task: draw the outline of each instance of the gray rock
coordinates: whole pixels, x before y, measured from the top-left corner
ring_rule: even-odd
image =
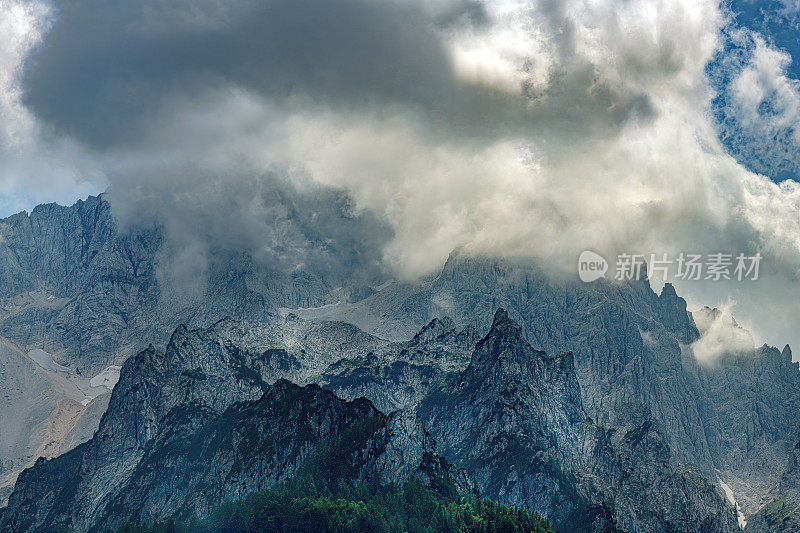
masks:
[[[689,347],[700,335],[685,302],[668,283],[658,296],[645,278],[625,283],[605,282],[585,283],[554,274],[532,262],[473,257],[455,251],[439,274],[417,285],[395,284],[355,304],[327,309],[322,318],[347,320],[377,334],[394,331],[408,337],[434,317],[450,316],[458,327],[472,326],[485,332],[497,307],[504,307],[533,347],[547,353],[573,353],[585,413],[595,422],[611,428],[631,404],[644,405],[669,443],[673,465],[695,464],[708,479],[720,479],[731,487],[746,516],[757,510],[782,472],[799,425],[795,413],[800,412],[800,372],[790,357],[769,346],[721,357],[713,367],[699,364]]]
[[[691,474],[674,468],[668,444],[643,406],[630,406],[609,430],[594,424],[585,413],[571,353],[552,356],[533,349],[523,338],[522,329],[500,308],[487,336],[477,344],[468,368],[439,389],[431,392],[419,405],[421,416],[441,445],[443,454],[472,475],[481,494],[505,503],[530,507],[549,517],[557,529],[581,531],[738,531],[735,516],[714,488],[698,471]]]
[[[30,358],[20,346],[6,339],[0,338],[0,502],[4,506],[18,474],[39,457],[53,457],[89,439],[98,423],[100,415],[83,405],[84,395],[65,373],[56,371],[50,359],[50,369],[45,368]]]
[[[0,516],[0,530],[13,532],[61,530],[102,531],[130,521],[148,523],[171,518],[186,519],[195,514],[202,516],[222,501],[261,491],[299,475],[313,476],[315,482],[399,484],[414,478],[438,491],[470,491],[465,476],[436,454],[435,444],[412,412],[399,412],[387,417],[363,398],[347,402],[313,384],[303,388],[281,379],[274,382],[275,375],[294,370],[297,363],[286,351],[270,350],[260,353],[247,352],[211,330],[189,332],[186,328],[178,328],[163,354],[151,347],[127,361],[98,431],[90,441],[53,460],[40,460],[20,476],[6,510]],[[219,326],[225,333],[244,330],[228,322]]]
[[[701,335],[686,304],[669,284],[657,296],[645,278],[622,284],[603,282],[585,284],[556,275],[531,262],[497,260],[454,253],[440,273],[418,283],[393,283],[376,288],[382,277],[367,275],[375,268],[359,266],[358,246],[340,246],[335,235],[328,238],[291,197],[279,197],[294,215],[277,222],[293,240],[282,244],[310,261],[261,262],[230,247],[213,251],[206,284],[192,297],[164,283],[164,231],[160,226],[119,228],[105,199],[92,197],[71,207],[49,205],[0,221],[0,334],[27,348],[39,347],[54,355],[56,362],[88,377],[141,351],[145,340],[162,346],[179,323],[202,327],[230,315],[247,321],[221,321],[205,340],[190,340],[204,350],[217,350],[228,364],[239,360],[241,374],[219,371],[220,406],[235,398],[251,401],[277,377],[290,377],[300,384],[319,382],[346,398],[369,397],[384,411],[414,407],[437,383],[465,370],[478,332],[489,329],[495,308],[504,307],[533,348],[548,354],[572,353],[584,414],[605,431],[636,424],[625,420],[630,406],[639,406],[666,442],[671,470],[678,472],[693,463],[706,478],[726,481],[748,517],[773,498],[798,433],[800,373],[789,352],[764,346],[746,353],[726,354],[712,368],[697,363],[689,346]],[[99,407],[86,413],[77,442],[90,432]],[[349,322],[380,338],[334,321],[313,325],[297,317]],[[5,455],[17,467],[26,463],[28,450]],[[188,377],[170,375],[165,384],[181,388]],[[207,394],[191,386],[185,395],[211,401]],[[44,409],[34,424],[47,424]],[[286,308],[297,308],[295,316],[284,317]],[[8,409],[5,416],[17,416],[21,409]]]

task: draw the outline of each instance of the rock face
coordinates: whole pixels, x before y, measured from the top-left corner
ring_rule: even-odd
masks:
[[[586,416],[571,354],[550,355],[533,349],[524,339],[521,328],[501,309],[496,314],[489,334],[477,344],[468,368],[425,398],[419,406],[420,415],[442,446],[442,453],[472,475],[481,493],[502,502],[531,507],[550,517],[559,530],[606,531],[619,529],[631,531],[737,531],[735,517],[714,489],[698,472],[678,471],[671,460],[669,446],[644,408],[631,406],[610,431],[596,425]]]
[[[284,349],[272,349],[254,353],[245,348],[265,332],[252,333],[246,326],[225,321],[212,330],[192,331],[179,327],[163,354],[151,347],[127,361],[98,431],[92,440],[53,460],[41,460],[20,476],[7,508],[0,518],[0,531],[42,531],[55,530],[101,531],[128,521],[152,522],[173,517],[185,518],[195,513],[202,515],[222,500],[265,490],[300,473],[329,479],[333,482],[400,484],[414,478],[440,491],[470,490],[465,478],[436,453],[435,444],[411,411],[399,411],[387,417],[365,399],[347,402],[314,385],[300,387],[277,377],[294,372],[302,365]],[[245,333],[234,346],[229,337],[231,332]]]
[[[586,420],[571,354],[551,356],[533,349],[524,339],[518,325],[502,309],[497,312],[489,334],[477,344],[468,367],[447,383],[432,391],[419,405],[420,416],[441,444],[443,453],[472,474],[481,493],[504,502],[528,506],[550,517],[558,529],[603,531],[614,528],[609,511],[572,473],[583,448],[592,445],[593,426]]]
[[[163,353],[151,346],[126,362],[95,438],[53,461],[40,461],[21,476],[0,521],[8,530],[67,528],[83,531],[115,526],[126,520],[150,521],[205,512],[224,495],[237,498],[298,474],[320,445],[344,436],[357,447],[347,453],[363,462],[341,476],[345,480],[395,483],[415,477],[442,490],[467,490],[469,483],[442,459],[413,409],[418,403],[420,416],[443,446],[443,453],[472,477],[483,495],[544,512],[563,529],[594,531],[630,530],[643,531],[731,531],[736,528],[733,512],[698,471],[679,465],[646,407],[632,404],[610,427],[594,423],[585,412],[571,354],[550,355],[533,349],[524,338],[522,328],[500,309],[487,336],[468,353],[476,335],[446,319],[432,321],[408,342],[394,344],[371,336],[348,324],[308,322],[291,315],[268,325],[226,319],[205,330],[176,329]],[[362,398],[349,404],[314,386],[302,389],[281,380],[287,377],[304,384],[319,379],[353,396],[363,394],[389,406],[409,405],[387,417]],[[373,374],[372,361],[382,362],[377,368],[413,367],[431,379],[420,381],[409,371],[382,381],[380,372]],[[304,436],[275,445],[281,434]],[[343,464],[340,459],[323,458],[319,465]],[[368,430],[353,425],[356,419],[369,420]]]
[[[633,408],[610,430],[587,418],[571,354],[550,355],[534,350],[505,311],[499,309],[488,334],[467,354],[475,336],[473,329],[459,330],[450,319],[431,321],[408,343],[388,343],[342,323],[315,323],[289,316],[279,324],[257,324],[226,319],[205,330],[176,329],[163,353],[151,346],[126,362],[95,437],[54,460],[41,460],[21,475],[0,522],[6,531],[69,529],[94,532],[130,521],[146,522],[204,514],[223,499],[241,497],[301,474],[347,482],[401,484],[413,477],[440,491],[468,493],[473,479],[482,495],[545,512],[561,529],[589,531],[734,531],[735,517],[711,484],[692,468],[676,468],[667,443],[644,407]],[[317,376],[335,376],[342,390],[363,392],[389,405],[407,402],[411,407],[383,415],[368,399],[343,400],[313,384],[301,388],[283,378],[309,383]],[[400,378],[383,382],[356,364],[376,360],[394,369],[398,363],[415,366],[431,376],[431,383]],[[443,445],[440,456],[426,426]],[[451,458],[461,470],[456,470],[443,457]]]
[[[109,365],[118,364],[144,347],[139,344],[143,338],[163,343],[180,323],[195,327],[206,326],[228,316],[262,321],[271,318],[278,308],[322,305],[332,298],[356,297],[370,293],[365,281],[382,282],[363,247],[371,245],[362,228],[367,222],[352,214],[343,199],[332,193],[306,206],[298,191],[279,190],[277,185],[270,201],[275,202],[275,229],[288,240],[277,244],[284,262],[257,260],[250,254],[224,248],[211,250],[206,276],[190,287],[175,286],[170,251],[181,244],[168,241],[164,227],[157,221],[142,222],[121,229],[105,196],[87,198],[70,207],[49,204],[0,220],[0,334],[26,347],[37,346],[54,355],[58,363],[78,369],[85,375],[93,376]]]
[[[770,492],[770,501],[747,521],[746,531],[760,533],[795,533],[800,531],[800,441],[793,448],[787,462],[786,470]]]
[[[746,516],[756,511],[783,470],[797,431],[796,413],[800,411],[800,373],[788,350],[781,351],[767,346],[721,357],[712,365],[704,365],[693,356],[692,346],[702,335],[673,286],[667,283],[659,296],[644,278],[626,283],[598,282],[587,284],[554,275],[532,263],[473,257],[454,252],[440,274],[418,285],[394,284],[361,301],[301,316],[345,320],[383,336],[409,336],[434,316],[451,316],[458,328],[471,326],[485,332],[497,307],[504,307],[533,347],[549,354],[572,352],[584,409],[593,422],[612,428],[633,404],[646,406],[661,434],[666,438],[675,464],[695,464],[708,479],[719,479],[729,485]]]
[[[627,413],[619,417],[611,429],[598,428],[593,452],[587,459],[590,473],[604,492],[614,503],[614,518],[625,531],[691,531],[701,533],[709,531],[739,531],[735,509],[723,500],[719,490],[693,465],[677,464],[665,437],[658,429],[655,420],[642,406],[631,405]]]
[[[430,389],[451,373],[463,370],[469,362],[470,355],[478,338],[476,330],[470,327],[460,330],[450,318],[434,319],[420,330],[410,341],[391,343],[379,350],[371,351],[366,356],[345,358],[332,363],[319,378],[319,383],[345,398],[368,397],[381,411],[390,412],[399,409],[414,408]]]
[[[299,383],[321,382],[348,400],[367,395],[385,412],[412,406],[448,371],[466,366],[476,335],[470,330],[457,330],[451,321],[433,321],[412,340],[404,343],[391,343],[364,333],[350,324],[309,322],[291,315],[262,324],[225,319],[206,330],[189,331],[185,326],[175,330],[165,354],[158,354],[154,348],[134,357],[166,357],[169,362],[147,379],[139,372],[142,388],[163,388],[177,392],[165,397],[180,402],[196,400],[193,395],[208,395],[206,384],[212,383],[223,406],[233,401],[258,398],[265,385],[283,377]],[[17,349],[5,352],[15,357],[0,359],[6,365],[0,385],[7,397],[0,414],[4,423],[1,439],[2,479],[0,502],[4,504],[19,472],[40,456],[53,457],[91,438],[108,403],[108,395],[101,395],[86,406],[83,393],[60,373],[45,371]],[[155,418],[165,415],[173,404],[162,406]],[[375,374],[365,361],[376,361]],[[132,386],[123,381],[118,385],[128,389]]]
[[[583,451],[552,456],[560,472],[575,476],[576,491],[587,505],[609,510],[616,524],[656,523],[642,512],[648,506],[675,523],[682,507],[636,494],[634,480],[662,479],[661,495],[706,493],[696,474],[728,485],[747,517],[780,495],[781,479],[797,439],[800,404],[800,372],[789,351],[765,347],[723,354],[710,366],[697,361],[692,348],[703,335],[700,323],[716,315],[709,310],[693,316],[669,283],[656,295],[645,278],[622,284],[600,282],[585,284],[555,275],[534,264],[453,254],[439,274],[418,283],[364,283],[365,276],[348,274],[360,268],[357,248],[337,249],[309,219],[294,225],[291,233],[316,260],[275,266],[229,250],[214,250],[205,285],[191,299],[165,282],[164,230],[161,226],[119,228],[108,203],[100,196],[66,207],[49,205],[0,221],[0,333],[24,355],[36,347],[54,356],[51,363],[89,381],[144,349],[143,338],[163,346],[178,323],[204,327],[229,315],[244,321],[222,320],[207,331],[178,330],[164,353],[147,349],[135,358],[174,361],[183,374],[164,365],[132,386],[116,400],[138,404],[133,428],[118,421],[124,437],[108,434],[104,438],[118,443],[119,468],[126,471],[139,463],[142,444],[160,431],[159,421],[174,406],[197,401],[219,415],[235,401],[256,401],[276,379],[287,378],[298,384],[318,383],[346,399],[367,396],[381,412],[415,408],[431,391],[451,394],[458,379],[477,382],[466,375],[478,334],[489,330],[496,308],[503,307],[534,351],[533,362],[494,365],[513,375],[535,374],[572,357],[580,403],[557,400],[564,426],[532,408],[548,395],[519,377],[518,402],[547,424],[529,443],[535,450],[543,436],[576,439]],[[91,436],[108,397],[90,403],[72,429],[62,423],[47,454],[35,443],[51,420],[64,420],[77,413],[48,392],[43,400],[28,390],[50,391],[36,365],[16,362],[13,373],[18,397],[0,407],[3,426],[15,428],[0,435],[0,466],[7,481],[36,455],[61,453]],[[593,495],[609,492],[593,476],[610,480],[632,499],[612,509]],[[495,381],[478,401],[500,406],[511,393]],[[478,409],[487,424],[503,409]],[[554,394],[576,393],[565,381]],[[630,441],[622,437],[639,434],[640,427],[648,438]],[[642,461],[659,467],[652,473],[637,466]],[[628,457],[627,463],[609,463],[611,456]],[[204,378],[219,389],[213,393],[203,386]],[[155,393],[161,386],[172,392],[164,397]],[[510,489],[508,498],[528,498]]]
[[[78,368],[91,375],[134,351],[132,344],[137,335],[145,334],[149,320],[144,320],[137,328],[136,323],[156,308],[159,297],[155,274],[155,255],[162,241],[160,232],[154,229],[125,237],[119,236],[108,203],[97,197],[91,197],[86,201],[80,201],[70,208],[52,204],[36,207],[30,215],[22,213],[0,221],[0,298],[4,299],[0,316],[0,333],[26,346],[35,344],[54,354],[61,364]]]
[[[363,260],[360,229],[364,223],[343,206],[341,198],[322,198],[312,211],[303,212],[295,194],[277,191],[275,202],[285,204],[283,219],[274,221],[277,228],[296,241],[278,244],[300,255],[288,266],[269,261],[258,262],[246,254],[235,254],[228,250],[213,250],[205,283],[191,299],[168,283],[169,265],[164,228],[157,224],[120,228],[109,203],[104,197],[92,197],[67,208],[50,203],[0,221],[0,336],[10,339],[24,352],[33,348],[43,349],[70,372],[88,379],[101,374],[111,365],[119,365],[145,347],[143,339],[162,345],[180,323],[202,328],[227,316],[283,325],[278,308],[327,304],[329,298],[363,297],[374,291],[362,285],[375,267],[357,264]],[[7,489],[19,470],[35,457],[42,441],[7,429],[5,439],[18,438],[18,442],[0,446],[0,503],[4,503]],[[23,395],[0,406],[5,427],[46,428],[56,404],[33,395]],[[352,328],[339,328],[341,338],[330,337],[324,365],[316,369],[314,361],[305,360],[307,375],[322,372],[330,361],[328,356],[346,349],[349,358],[368,354],[359,350],[358,339],[348,336]],[[103,410],[94,402],[77,428],[56,449],[64,451],[90,437]],[[408,393],[401,393],[385,404],[391,408],[407,404]],[[398,383],[398,387],[422,380],[411,370]],[[23,375],[16,374],[22,382],[37,380],[33,364]],[[353,229],[340,235],[327,235],[330,226]],[[413,384],[415,398],[424,393],[424,386]],[[288,337],[283,344],[288,348],[298,343]],[[75,409],[81,409],[82,397],[75,397]],[[308,268],[298,271],[297,264],[305,262]],[[341,387],[356,392],[349,382]],[[341,241],[357,241],[344,247]]]
[[[383,412],[415,407],[428,390],[448,374],[465,369],[479,334],[472,328],[458,329],[450,318],[434,319],[420,330],[409,342],[389,342],[365,333],[352,325],[340,322],[317,322],[305,320],[290,314],[267,323],[258,323],[224,319],[208,330],[208,336],[221,338],[220,342],[256,353],[270,350],[292,363],[278,374],[300,384],[317,383],[346,399],[367,397]]]
[[[739,354],[723,358],[714,368],[697,368],[693,389],[700,401],[704,433],[720,477],[730,485],[745,514],[749,516],[772,498],[771,491],[785,469],[788,460],[792,455],[799,424],[796,415],[800,401],[800,377],[788,346],[782,351],[766,345],[746,354]]]

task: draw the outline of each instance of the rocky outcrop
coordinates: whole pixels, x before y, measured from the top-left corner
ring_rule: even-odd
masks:
[[[365,327],[366,331],[409,336],[434,316],[450,316],[459,328],[471,325],[485,332],[497,307],[503,307],[519,325],[526,340],[536,349],[551,354],[572,352],[584,408],[594,422],[611,428],[632,403],[646,406],[662,435],[668,440],[674,465],[695,464],[708,479],[720,479],[731,487],[746,516],[756,511],[782,472],[799,425],[795,413],[800,411],[800,374],[797,365],[775,348],[764,347],[721,357],[712,366],[699,363],[691,347],[702,335],[686,305],[669,283],[656,295],[646,278],[620,283],[600,281],[588,284],[551,273],[534,263],[472,256],[455,251],[439,274],[415,286],[395,284],[355,304],[326,310],[325,319],[337,317]]]
[[[220,502],[264,490],[298,475],[308,475],[316,482],[398,484],[414,479],[441,492],[470,491],[467,479],[437,454],[435,444],[411,411],[400,411],[387,417],[364,398],[348,402],[312,384],[302,388],[278,377],[302,366],[288,351],[275,348],[253,353],[251,343],[262,334],[252,334],[236,346],[224,335],[247,327],[227,321],[209,330],[191,331],[179,327],[163,354],[151,346],[126,362],[98,431],[92,440],[53,460],[40,460],[20,476],[7,508],[0,517],[0,530],[17,532],[58,530],[99,531],[131,521],[146,522],[203,515]]]
[[[497,311],[489,334],[477,344],[468,367],[449,382],[432,391],[420,404],[419,413],[427,427],[431,428],[445,455],[472,474],[481,493],[504,502],[527,506],[549,517],[558,528],[593,531],[614,530],[610,509],[574,476],[572,467],[580,456],[580,450],[588,444],[593,427],[586,421],[571,355],[565,354],[552,357],[533,349],[524,339],[518,325],[502,309]]]
[[[784,472],[780,479],[771,490],[765,505],[747,521],[746,531],[758,533],[793,533],[800,532],[800,441],[792,449]]]
[[[442,387],[431,392],[420,404],[419,413],[440,443],[444,455],[472,474],[481,493],[502,502],[530,507],[549,517],[558,529],[584,531],[626,530],[631,531],[737,531],[736,518],[712,485],[696,471],[676,469],[668,444],[644,406],[629,406],[624,417],[608,429],[592,422],[584,409],[571,354],[550,355],[533,349],[523,337],[522,329],[502,309],[497,312],[488,335],[477,344],[468,368]]]
[[[346,357],[331,364],[319,378],[319,383],[345,398],[367,397],[384,412],[391,412],[398,409],[414,408],[430,389],[451,373],[461,371],[468,365],[471,353],[479,336],[471,326],[460,330],[450,318],[434,319],[420,330],[410,341],[393,343],[360,357]]]
[[[61,364],[78,368],[89,374],[125,357],[135,350],[131,345],[136,337],[148,328],[159,298],[155,274],[155,255],[163,239],[156,228],[124,236],[119,235],[109,204],[99,197],[91,197],[68,208],[52,204],[38,206],[30,214],[21,213],[0,221],[0,265],[0,298],[4,298],[0,320],[0,333],[26,346],[35,344],[54,354]]]
[[[597,428],[593,451],[584,458],[584,464],[589,474],[609,500],[613,501],[614,518],[625,531],[690,531],[700,533],[715,531],[739,532],[736,513],[733,507],[724,500],[719,489],[694,465],[676,464],[667,440],[646,408],[640,405],[630,405],[625,414],[621,415],[609,429]]]

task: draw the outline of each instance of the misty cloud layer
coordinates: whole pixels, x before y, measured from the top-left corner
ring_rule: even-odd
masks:
[[[362,0],[182,3],[153,0],[126,4],[78,0],[41,4],[13,1],[29,20],[4,23],[37,30],[12,32],[1,88],[3,114],[18,113],[31,123],[28,146],[18,151],[5,135],[0,167],[16,160],[16,176],[52,176],[58,187],[110,185],[110,199],[123,222],[132,224],[144,213],[165,223],[175,269],[222,248],[297,266],[313,255],[302,251],[319,222],[302,218],[320,212],[335,251],[399,277],[412,279],[436,271],[454,247],[507,256],[534,257],[569,269],[584,248],[604,253],[762,252],[766,279],[737,288],[735,316],[775,344],[791,340],[784,321],[758,321],[764,299],[784,317],[797,317],[800,298],[800,186],[792,179],[777,184],[741,165],[719,140],[707,67],[720,51],[727,14],[715,1],[680,0],[487,2],[460,0],[374,2]],[[787,66],[766,44],[731,80],[733,115],[744,120],[761,99],[777,91]],[[700,304],[716,305],[729,299],[729,285],[687,284],[679,288]],[[298,190],[304,200],[292,211],[291,202],[279,192]],[[353,235],[343,211],[366,220]],[[794,102],[786,96],[783,117],[794,118]],[[0,178],[4,190],[14,191],[13,182]],[[203,276],[203,260],[198,271],[177,276]]]
[[[700,338],[693,342],[690,347],[695,357],[704,365],[713,365],[725,356],[739,356],[751,353],[755,348],[754,340],[749,332],[739,326],[729,314],[729,305],[722,309],[712,309],[705,307],[692,313],[694,321],[700,333]]]

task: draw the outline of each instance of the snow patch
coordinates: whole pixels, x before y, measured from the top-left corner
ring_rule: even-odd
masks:
[[[43,369],[55,372],[69,372],[70,368],[57,364],[51,355],[43,350],[38,348],[36,348],[28,352],[27,356]]]
[[[99,396],[106,394],[111,392],[119,380],[121,367],[117,365],[112,365],[107,367],[95,376],[87,380],[86,378],[77,378],[76,383],[85,396],[81,403],[86,406]]]
[[[121,367],[116,365],[111,365],[89,380],[90,386],[94,388],[101,387],[108,389],[108,392],[112,390],[119,380]]]
[[[718,478],[718,481],[722,489],[730,503],[734,505],[737,513],[737,517],[740,529],[744,530],[747,523],[745,516],[741,510],[740,506],[736,500],[733,492],[731,488],[724,482]]]

